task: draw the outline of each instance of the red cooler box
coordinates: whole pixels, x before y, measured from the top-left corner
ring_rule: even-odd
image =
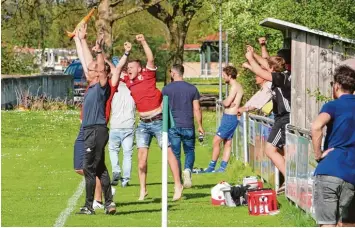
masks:
[[[266,215],[272,212],[274,212],[278,210],[277,206],[277,202],[276,193],[274,190],[270,189],[259,189],[255,190],[249,190],[247,194],[248,198],[248,202],[249,214],[252,215]]]

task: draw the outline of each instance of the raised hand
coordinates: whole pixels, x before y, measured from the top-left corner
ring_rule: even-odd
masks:
[[[140,42],[146,41],[145,40],[145,38],[143,34],[140,34],[136,35],[136,40]]]
[[[261,46],[266,45],[267,41],[266,37],[260,37],[258,40],[260,45],[263,45]]]
[[[102,46],[104,38],[104,33],[102,32],[100,32],[97,38],[96,43],[96,51],[100,51],[102,50]]]
[[[86,38],[87,30],[87,25],[86,23],[82,23],[79,27],[78,31],[78,35],[77,33],[79,39],[84,39]]]
[[[253,56],[253,52],[249,50],[248,49],[245,55],[245,57],[249,60],[255,58]]]
[[[252,46],[248,45],[247,46],[247,51],[254,53],[254,48]]]
[[[124,45],[125,52],[130,52],[132,47],[131,43],[129,42],[125,42]]]

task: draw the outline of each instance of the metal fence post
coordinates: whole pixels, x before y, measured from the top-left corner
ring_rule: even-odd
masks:
[[[247,112],[243,112],[243,140],[244,158],[244,162],[246,165],[249,161],[249,157],[248,152],[249,154],[248,147],[248,123],[249,117],[248,119],[248,114]]]

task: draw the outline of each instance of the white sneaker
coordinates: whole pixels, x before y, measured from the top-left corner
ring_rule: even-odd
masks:
[[[116,189],[112,186],[111,185],[112,196],[114,196],[116,192]]]
[[[191,188],[192,184],[191,171],[189,169],[185,169],[183,172],[183,184],[184,188]]]
[[[104,209],[104,205],[100,203],[95,200],[94,200],[93,204],[93,208],[94,210],[99,209]]]

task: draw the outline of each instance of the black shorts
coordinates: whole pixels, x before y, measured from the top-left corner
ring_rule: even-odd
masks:
[[[275,117],[275,121],[271,131],[268,138],[267,142],[271,143],[274,146],[280,149],[284,148],[283,147],[286,143],[286,138],[285,134],[286,124],[288,124],[290,122],[290,118],[289,113],[288,115],[280,116]]]
[[[80,130],[74,145],[74,169],[77,170],[83,169],[83,164],[85,152],[84,137],[84,131],[82,127],[80,127]]]

